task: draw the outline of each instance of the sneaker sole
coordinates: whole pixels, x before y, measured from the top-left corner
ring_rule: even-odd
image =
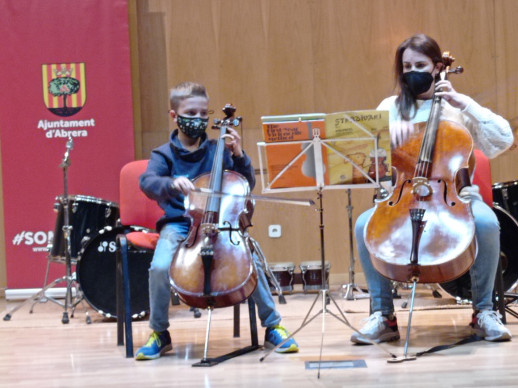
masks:
[[[501,335],[490,337],[488,336],[484,337],[485,333],[483,330],[479,330],[475,329],[475,333],[477,336],[482,338],[487,341],[493,342],[497,342],[510,341],[512,337],[510,333],[502,333]]]
[[[286,348],[279,348],[275,349],[275,352],[278,353],[295,353],[299,351],[298,345],[292,344],[288,347]],[[263,346],[267,349],[271,349],[275,348],[275,345],[269,342],[265,342]]]
[[[388,342],[396,341],[400,339],[400,335],[398,334],[389,334],[376,339],[367,339],[366,337],[356,336],[351,336],[350,341],[357,344],[370,345],[373,343],[377,343]]]
[[[167,352],[171,350],[172,350],[172,345],[166,345],[159,353],[152,355],[146,355],[142,353],[137,354],[135,357],[135,359],[140,361],[145,360],[152,360],[156,359],[160,357]]]

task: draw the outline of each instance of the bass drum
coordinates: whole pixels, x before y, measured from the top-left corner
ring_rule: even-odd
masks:
[[[518,281],[518,222],[505,210],[495,204],[493,209],[499,221],[501,230],[500,237],[500,258],[502,267],[503,283],[504,290],[508,291],[514,288]],[[443,289],[451,295],[459,298],[463,300],[471,300],[471,281],[469,272],[452,281],[439,284]]]
[[[143,230],[141,228],[107,227],[99,231],[96,236],[89,241],[81,253],[81,258],[78,262],[76,270],[79,285],[87,302],[93,308],[106,317],[116,317],[116,235],[129,231]],[[131,304],[131,314],[135,317],[144,317],[149,311],[148,271],[154,251],[129,247],[128,256],[128,261],[130,280]]]
[[[84,247],[86,242],[103,228],[110,226],[115,227],[119,217],[119,208],[118,204],[95,197],[80,195],[69,195],[68,200],[69,225],[72,227],[70,234],[70,251],[71,258],[74,263],[80,258],[80,251]],[[63,233],[65,206],[64,207],[65,196],[58,196],[54,205],[57,216],[52,244],[51,243],[49,257],[55,261],[66,261],[66,240]]]
[[[508,181],[510,182],[496,183],[492,185],[493,202],[497,204],[501,208],[508,212],[513,217],[518,220],[518,181]]]

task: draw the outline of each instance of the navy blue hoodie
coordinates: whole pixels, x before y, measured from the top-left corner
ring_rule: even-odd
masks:
[[[217,141],[208,139],[206,134],[203,134],[199,148],[192,152],[183,148],[178,138],[178,130],[174,130],[171,134],[169,143],[163,144],[152,151],[146,171],[140,177],[140,188],[150,198],[157,201],[158,205],[164,210],[165,214],[156,222],[158,231],[168,222],[190,222],[185,216],[184,195],[180,192],[171,187],[172,178],[184,176],[192,180],[200,175],[211,171],[216,149]],[[242,157],[234,157],[229,150],[225,148],[223,167],[227,170],[231,170],[241,174],[248,180],[251,191],[255,185],[255,179],[254,170],[249,157],[244,152]]]

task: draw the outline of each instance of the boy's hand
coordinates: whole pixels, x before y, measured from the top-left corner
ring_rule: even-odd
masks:
[[[231,141],[226,142],[226,146],[230,149],[234,156],[238,157],[242,157],[243,153],[241,145],[241,138],[236,130],[232,128],[228,127],[227,129],[229,133],[225,134],[225,138],[229,139]]]
[[[191,191],[195,189],[195,187],[191,181],[186,177],[182,176],[176,178],[174,178],[171,183],[171,187],[175,190],[180,192],[185,195],[188,195]]]

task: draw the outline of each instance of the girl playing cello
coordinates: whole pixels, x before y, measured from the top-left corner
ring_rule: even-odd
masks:
[[[442,120],[448,120],[462,125],[469,130],[476,146],[489,158],[494,158],[511,146],[513,139],[511,128],[506,120],[480,105],[471,98],[455,91],[450,82],[445,79],[434,83],[436,76],[443,68],[442,53],[436,41],[422,33],[406,39],[397,49],[395,59],[395,76],[399,90],[398,95],[387,98],[378,106],[378,110],[388,110],[392,147],[395,148],[405,143],[417,130],[414,124],[428,121],[434,94],[442,98]],[[497,218],[489,206],[484,203],[476,186],[466,186],[460,193],[461,197],[470,199],[475,225],[475,235],[478,245],[478,252],[473,265],[470,270],[473,301],[473,313],[471,325],[477,335],[489,341],[502,341],[511,339],[511,332],[502,324],[499,314],[493,311],[492,294],[500,250],[499,227]],[[396,340],[400,338],[393,305],[391,281],[378,273],[373,266],[364,238],[364,228],[374,209],[370,209],[359,216],[356,222],[355,231],[359,255],[366,278],[371,298],[371,308],[372,314],[359,333],[354,333],[351,338],[351,342],[358,343],[383,342]]]

